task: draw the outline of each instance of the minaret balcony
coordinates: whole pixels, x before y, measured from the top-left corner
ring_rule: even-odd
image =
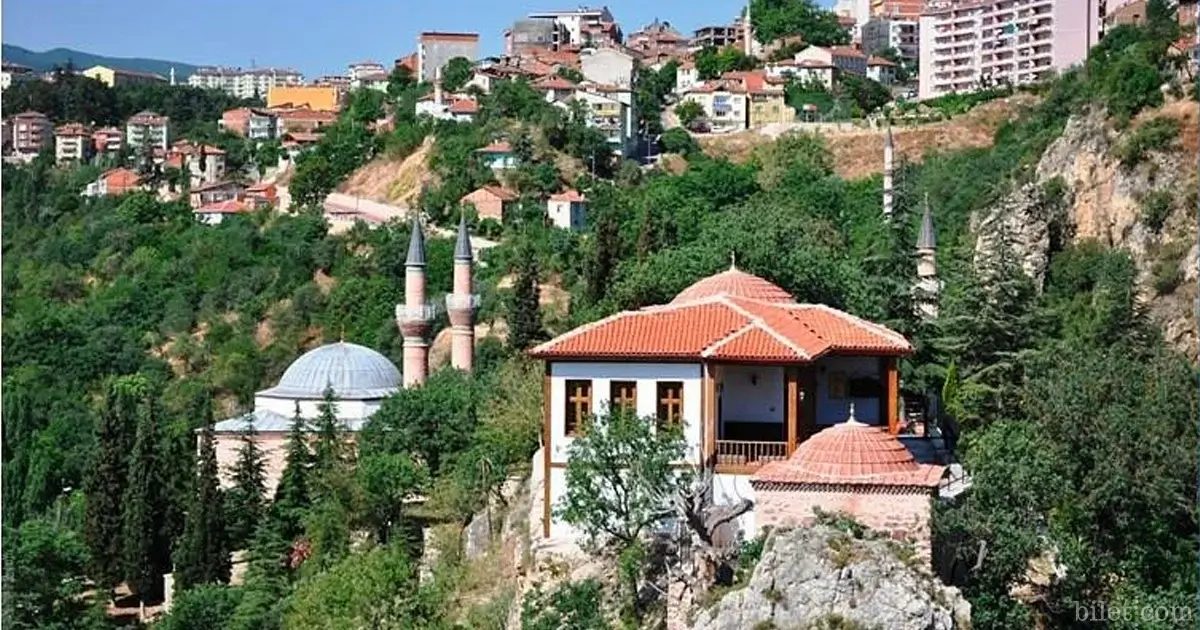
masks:
[[[452,293],[445,296],[446,309],[450,312],[459,311],[473,311],[479,308],[480,302],[479,294],[464,294]]]
[[[408,322],[429,322],[436,318],[439,311],[436,305],[432,303],[425,303],[416,305],[400,304],[396,305],[395,310],[395,316],[397,321],[402,324]]]

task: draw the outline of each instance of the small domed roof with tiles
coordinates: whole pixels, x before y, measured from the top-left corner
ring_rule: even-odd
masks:
[[[788,460],[768,463],[758,470],[751,480],[758,483],[906,486],[936,487],[940,483],[943,467],[918,463],[904,445],[884,427],[863,424],[852,417],[848,420],[821,431],[800,445]]]
[[[780,287],[760,277],[740,270],[732,266],[729,270],[701,279],[682,291],[672,300],[671,304],[681,304],[718,296],[724,296],[776,303],[794,303],[794,298]]]

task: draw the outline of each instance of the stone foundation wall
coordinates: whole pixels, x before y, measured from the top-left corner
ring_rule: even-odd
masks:
[[[811,525],[815,520],[815,508],[828,512],[845,512],[870,529],[883,533],[896,540],[911,542],[926,561],[930,561],[930,520],[932,508],[932,495],[929,490],[880,487],[863,488],[830,486],[791,486],[776,484],[756,485],[756,520],[759,527],[789,527]]]

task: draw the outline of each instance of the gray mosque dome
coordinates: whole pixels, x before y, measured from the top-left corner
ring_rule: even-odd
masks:
[[[337,398],[343,400],[364,400],[384,398],[396,393],[401,387],[401,374],[395,365],[381,353],[363,346],[343,341],[318,347],[302,355],[287,368],[276,386],[258,393],[263,397],[302,399],[318,399],[322,397],[327,386],[332,387]]]

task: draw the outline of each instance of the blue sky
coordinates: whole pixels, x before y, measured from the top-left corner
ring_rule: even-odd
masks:
[[[416,34],[427,29],[480,32],[482,55],[502,53],[502,32],[513,20],[533,10],[566,9],[586,2],[557,0],[4,0],[0,24],[2,41],[39,51],[61,46],[108,56],[158,58],[197,64],[294,66],[309,79],[322,74],[344,74],[347,63],[368,59],[386,63],[414,50]],[[628,34],[658,16],[686,32],[702,24],[727,22],[741,10],[741,0],[607,0],[607,5]]]

